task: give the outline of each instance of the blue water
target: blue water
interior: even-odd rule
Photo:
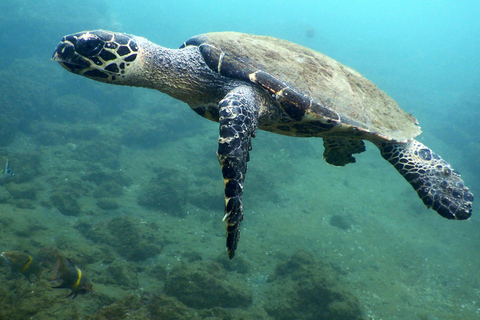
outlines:
[[[254,1],[143,1],[75,0],[70,2],[50,0],[34,3],[26,1],[0,2],[0,159],[9,159],[16,176],[0,180],[0,250],[5,251],[27,249],[44,258],[54,251],[70,257],[90,276],[95,292],[72,301],[63,300],[64,292],[51,291],[47,269],[44,278],[31,285],[24,279],[13,277],[5,260],[0,262],[0,283],[5,283],[0,300],[0,320],[27,317],[42,319],[125,317],[127,312],[139,319],[166,317],[157,301],[172,301],[170,318],[283,319],[272,310],[271,299],[283,284],[274,269],[302,250],[318,263],[332,266],[336,277],[357,300],[365,319],[480,319],[479,236],[480,219],[478,201],[474,203],[470,221],[448,221],[426,209],[408,184],[381,158],[371,144],[355,163],[342,168],[331,167],[322,160],[323,148],[319,139],[298,139],[261,132],[255,137],[245,188],[245,218],[238,253],[232,268],[224,258],[223,185],[216,155],[218,125],[195,115],[185,104],[152,90],[106,85],[73,75],[49,59],[62,36],[83,30],[104,29],[142,36],[165,47],[176,48],[193,35],[215,31],[237,31],[283,38],[317,50],[364,74],[420,121],[423,134],[418,138],[458,169],[473,194],[480,195],[480,124],[479,1],[467,1]],[[178,279],[180,266],[211,270],[235,289],[252,295],[252,304],[234,309],[219,302],[218,308],[197,306],[172,288],[172,279]],[[298,319],[315,319],[306,310],[295,310]],[[200,287],[197,300],[216,293]],[[340,217],[345,225],[332,223],[332,217]],[[148,206],[139,199],[146,194],[147,198]],[[282,309],[284,318],[293,315]]]

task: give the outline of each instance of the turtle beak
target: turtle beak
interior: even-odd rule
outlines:
[[[52,57],[52,60],[58,62],[63,67],[69,71],[73,73],[79,74],[83,71],[91,66],[91,62],[82,56],[77,53],[75,49],[75,45],[64,37],[55,50]]]

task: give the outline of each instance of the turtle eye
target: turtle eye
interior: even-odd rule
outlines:
[[[85,38],[81,37],[81,39],[80,37],[75,45],[76,52],[86,57],[92,57],[96,55],[103,49],[104,45],[104,41],[96,37]]]

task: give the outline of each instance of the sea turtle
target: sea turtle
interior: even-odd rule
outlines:
[[[223,219],[227,226],[227,250],[229,257],[233,259],[239,238],[239,229],[243,216],[242,194],[252,140],[258,129],[295,137],[323,137],[324,157],[329,164],[340,166],[355,162],[353,155],[365,151],[365,139],[379,148],[381,154],[412,186],[427,207],[432,208],[445,218],[463,220],[471,216],[473,196],[462,180],[459,173],[429,148],[414,139],[421,131],[415,118],[401,110],[396,102],[359,73],[320,53],[297,44],[271,37],[231,32],[220,32],[197,35],[184,42],[179,49],[171,49],[160,46],[141,37],[101,30],[76,33],[65,36],[57,47],[52,58],[69,71],[102,82],[156,89],[186,103],[199,115],[220,123],[217,155],[222,169],[225,187],[225,211]]]

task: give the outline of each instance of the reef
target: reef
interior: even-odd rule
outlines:
[[[128,261],[142,261],[161,253],[163,245],[168,242],[155,232],[158,228],[154,223],[142,223],[137,219],[122,216],[113,218],[107,221],[104,221],[93,226],[85,222],[79,223],[76,227],[79,231],[83,233],[85,237],[95,242],[103,245],[107,245],[112,248],[122,257]]]
[[[167,277],[165,285],[165,290],[166,294],[175,297],[189,307],[197,309],[226,308],[243,308],[252,305],[252,295],[247,288],[244,287],[238,277],[233,274],[228,274],[217,262],[211,262],[197,261],[192,263],[174,268]],[[202,291],[201,295],[197,294]]]
[[[185,209],[186,197],[189,192],[188,176],[180,171],[166,168],[157,168],[155,171],[157,172],[157,176],[153,178],[146,184],[142,188],[138,196],[138,204],[147,208],[167,213],[171,215],[181,217],[185,216]]]
[[[317,259],[304,251],[300,251],[277,264],[271,283],[265,308],[268,314],[276,319],[324,319],[347,320],[358,320],[365,319],[358,299],[349,290],[348,286],[340,280],[340,274],[331,266]]]

